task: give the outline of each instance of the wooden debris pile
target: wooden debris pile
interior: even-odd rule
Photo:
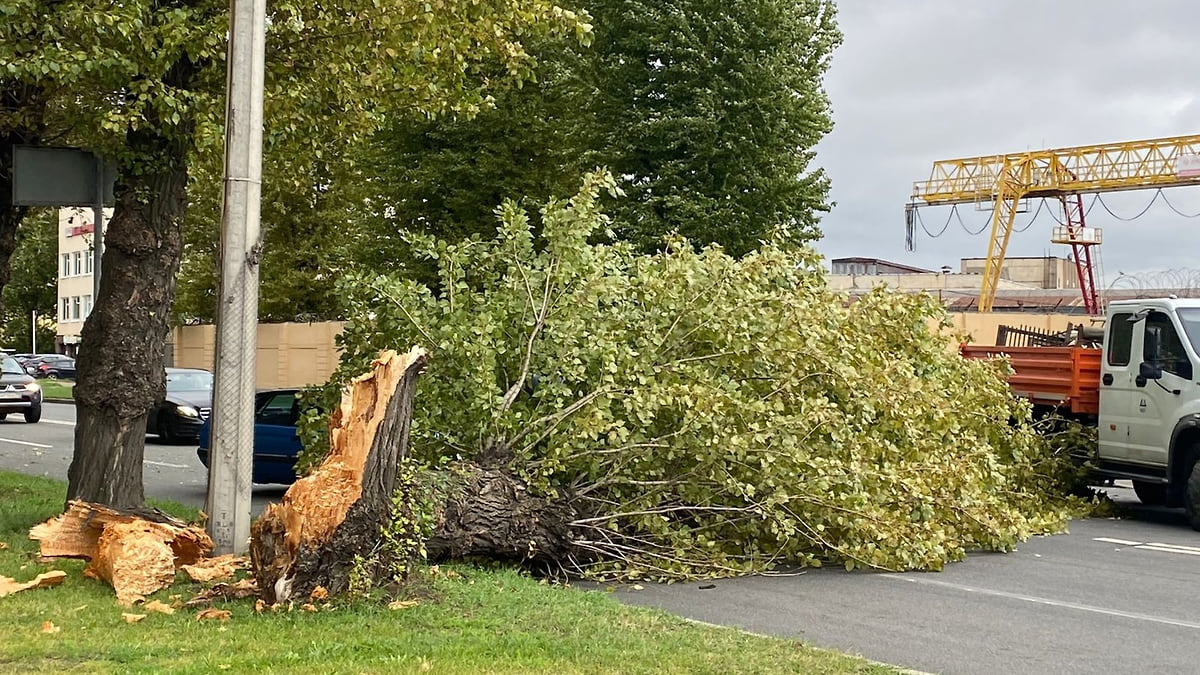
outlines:
[[[353,380],[331,418],[330,453],[318,469],[290,486],[280,504],[272,504],[252,526],[250,553],[255,577],[265,600],[273,604],[310,596],[319,587],[335,594],[346,590],[356,556],[369,554],[379,543],[383,524],[389,515],[399,460],[406,456],[416,382],[428,359],[425,350],[415,346],[407,355],[385,350],[374,363],[372,371]]]
[[[84,571],[85,575],[106,581],[113,586],[119,602],[127,606],[144,600],[145,596],[169,585],[181,567],[195,580],[210,580],[232,572],[236,565],[225,557],[212,559],[206,558],[213,548],[213,542],[204,530],[152,509],[121,510],[102,505],[72,500],[64,513],[32,528],[29,537],[39,542],[41,557],[46,558],[82,558],[90,561]]]

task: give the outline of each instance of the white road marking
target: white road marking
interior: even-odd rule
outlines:
[[[1178,549],[1173,546],[1160,546],[1157,544],[1145,544],[1138,546],[1134,546],[1135,549],[1140,549],[1146,551],[1161,551],[1167,554],[1200,555],[1200,551],[1190,551],[1186,549]]]
[[[32,442],[10,439],[0,438],[0,442],[10,443],[20,445],[39,448],[51,448],[54,446]]]
[[[143,463],[146,464],[171,468],[193,468],[189,465],[185,465],[162,462],[159,462],[151,460],[143,460]]]
[[[1200,548],[1188,546],[1170,544],[1158,542],[1150,542],[1146,543],[1126,540],[1107,538],[1094,538],[1093,541],[1098,541],[1117,544],[1143,550],[1191,555],[1200,555]]]
[[[71,421],[57,420],[46,419],[44,418],[39,421],[42,423],[44,423],[67,426],[75,426],[75,422]]]
[[[1168,625],[1200,630],[1200,623],[1088,605],[1034,596],[956,584],[938,580],[918,578],[902,575],[880,575],[884,577],[915,583],[944,587],[971,593],[975,593],[1068,609]]]
[[[1141,545],[1142,542],[1131,541],[1120,539],[1099,537],[1092,540],[1097,541],[1128,546],[1134,546]]]

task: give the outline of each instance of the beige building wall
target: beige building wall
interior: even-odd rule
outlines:
[[[890,288],[906,292],[919,291],[927,291],[936,296],[941,291],[978,293],[982,284],[982,276],[978,274],[912,273],[908,274],[854,275],[827,275],[827,285],[830,290],[845,292],[858,290],[866,291],[876,287],[885,285]],[[1041,287],[1002,279],[997,285],[997,291],[1030,291]]]
[[[1006,313],[1002,312],[986,313],[969,312],[967,313],[954,313],[950,315],[954,327],[970,335],[973,343],[983,345],[995,345],[997,332],[1000,325],[1032,328],[1057,332],[1066,331],[1070,325],[1100,325],[1102,321],[1096,323],[1087,316],[1075,315],[1027,313]]]
[[[1068,259],[1053,257],[1010,257],[1005,259],[1001,271],[1002,279],[1039,288],[1052,289],[1079,288],[1078,276],[1074,263]],[[982,275],[986,261],[984,258],[965,258],[960,260],[960,271],[964,274]]]
[[[325,382],[337,366],[339,353],[335,346],[335,338],[345,325],[340,322],[321,322],[309,324],[296,323],[262,324],[258,325],[258,344],[256,354],[256,389],[262,389],[306,386]],[[210,325],[176,327],[171,333],[173,366],[213,370],[215,361],[215,327]]]
[[[92,209],[71,207],[59,209],[58,228],[58,250],[57,267],[58,287],[56,344],[60,353],[74,354],[79,342],[79,337],[84,321],[92,309],[93,273],[92,245],[94,237],[94,222]],[[111,209],[105,209],[105,220],[111,216]]]

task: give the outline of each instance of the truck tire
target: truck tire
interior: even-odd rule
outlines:
[[[1133,485],[1134,491],[1141,503],[1148,506],[1161,506],[1165,504],[1167,499],[1168,485],[1165,483],[1133,480]]]
[[[1185,487],[1185,493],[1184,504],[1189,521],[1194,530],[1200,531],[1200,460],[1194,460]]]

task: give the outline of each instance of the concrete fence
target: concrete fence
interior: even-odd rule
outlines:
[[[256,359],[257,388],[298,387],[325,382],[337,366],[339,355],[333,341],[343,326],[341,322],[260,324],[258,330],[258,345]],[[1088,321],[1086,316],[1022,313],[959,313],[951,315],[954,326],[970,334],[976,344],[994,345],[998,326],[1005,325],[1059,331],[1066,330],[1069,325]],[[176,327],[171,333],[173,364],[178,367],[190,367],[214,370],[215,327],[210,325]]]

